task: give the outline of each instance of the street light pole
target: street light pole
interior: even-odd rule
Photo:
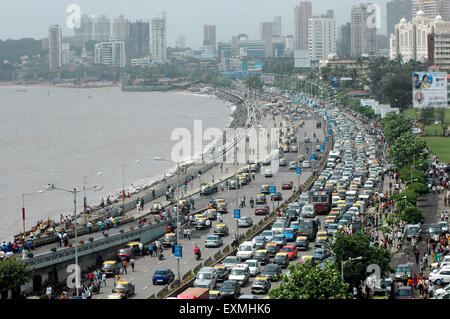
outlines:
[[[125,211],[125,167],[127,164],[123,163],[125,164],[122,164],[123,181],[122,198],[122,207],[124,213]],[[140,163],[140,160],[136,160],[135,163]]]
[[[25,222],[26,215],[25,206],[25,198],[26,196],[30,196],[36,193],[43,193],[43,190],[39,190],[39,191],[31,193],[22,193],[22,213],[23,231],[23,237],[25,240],[25,231],[26,233]]]

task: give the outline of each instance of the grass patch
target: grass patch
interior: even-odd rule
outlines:
[[[429,147],[431,147],[432,152],[438,157],[440,162],[449,163],[450,163],[450,137],[426,137],[422,138],[424,139]]]

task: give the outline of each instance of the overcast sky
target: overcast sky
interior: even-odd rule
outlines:
[[[105,14],[109,19],[122,14],[129,19],[143,19],[148,20],[165,10],[167,14],[167,46],[174,46],[178,33],[185,33],[186,43],[189,47],[198,48],[202,45],[203,37],[203,24],[215,24],[217,29],[217,41],[224,40],[230,40],[232,36],[241,33],[247,33],[251,39],[259,39],[259,23],[265,21],[272,21],[274,16],[282,16],[282,31],[283,35],[293,34],[294,30],[293,10],[301,0],[0,0],[0,39],[31,37],[40,39],[48,36],[48,28],[50,24],[58,24],[63,26],[63,36],[73,36],[73,30],[67,28],[66,21],[69,15],[66,11],[68,4],[79,4],[82,14],[99,16]],[[350,0],[312,0],[313,14],[323,14],[328,9],[333,9],[338,26],[350,21],[350,11],[353,4],[365,3],[370,1]],[[386,25],[385,16],[387,0],[376,0],[371,2],[381,7],[382,27],[377,33],[385,35]]]

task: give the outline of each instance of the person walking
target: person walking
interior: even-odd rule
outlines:
[[[127,261],[124,259],[122,262],[122,275],[123,273],[127,274]]]
[[[101,280],[101,285],[105,286],[106,288],[106,273],[102,273]]]
[[[130,260],[130,265],[132,269],[132,272],[134,272],[135,268],[135,260],[136,259],[132,258]]]
[[[191,230],[189,227],[187,230],[187,235],[189,241],[191,237]]]
[[[144,255],[143,254],[143,249],[144,247],[142,243],[139,243],[138,248],[139,246],[140,256]]]
[[[149,251],[150,257],[153,257],[153,252],[154,248],[152,243],[150,243],[149,247]]]

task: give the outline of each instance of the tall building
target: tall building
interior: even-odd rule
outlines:
[[[294,34],[294,42],[295,50],[308,50],[308,20],[312,15],[312,3],[309,1],[300,2],[299,6],[295,7],[294,12],[294,21],[295,25]]]
[[[312,18],[308,19],[308,40],[310,55],[311,60],[316,60],[327,59],[330,54],[336,54],[336,23],[334,18],[329,18],[324,16],[318,15],[313,15]]]
[[[152,28],[151,51],[152,60],[157,63],[164,62],[166,61],[166,15],[164,11],[159,17],[155,17],[151,19]]]
[[[400,20],[404,17],[408,21],[410,21],[412,17],[412,0],[392,0],[387,2],[386,6],[387,18],[386,22],[387,24],[387,33],[388,39],[395,30],[395,25],[399,23]]]
[[[424,11],[419,10],[409,23],[405,18],[401,19],[400,23],[395,26],[395,33],[390,35],[390,58],[393,59],[400,54],[405,62],[411,59],[422,62],[425,62],[430,59],[439,61],[439,56],[442,51],[438,52],[433,52],[431,57],[428,56],[429,50],[429,46],[428,39],[430,34],[450,34],[450,21],[443,21],[443,18],[439,14],[434,18],[430,18],[426,17]],[[439,47],[443,47],[440,43]]]
[[[340,26],[337,33],[337,55],[341,57],[350,57],[351,55],[351,23],[349,22],[344,25]]]
[[[289,35],[285,37],[285,53],[289,55],[292,55],[294,51],[294,37],[291,35]]]
[[[120,15],[120,16],[113,19],[112,24],[112,37],[115,39],[119,39],[124,41],[128,41],[129,39],[129,20],[125,19],[123,15]]]
[[[177,38],[176,41],[176,47],[179,48],[184,49],[186,46],[186,42],[185,35],[182,33],[180,33]]]
[[[424,17],[429,18],[434,18],[438,15],[440,15],[444,21],[450,21],[450,0],[415,0],[412,4],[412,9],[411,13],[413,18],[417,12],[422,11],[424,12]]]
[[[74,28],[74,30],[75,42],[80,46],[84,46],[84,44],[88,41],[95,40],[95,22],[94,18],[90,17],[87,15],[83,15],[80,20],[80,23],[79,28]]]
[[[271,39],[273,35],[273,22],[262,22],[259,27],[260,35],[260,40],[264,40]]]
[[[71,49],[71,45],[68,43],[62,43],[61,56],[61,60],[62,66],[65,66],[74,64],[75,60],[75,51]]]
[[[215,55],[217,54],[216,33],[216,25],[204,25],[204,36],[203,45],[205,49],[205,50],[210,51]]]
[[[334,18],[334,11],[332,9],[328,9],[326,12],[325,17],[330,18]]]
[[[137,21],[129,23],[129,38],[127,54],[130,59],[135,59],[144,58],[150,55],[150,26],[149,22],[140,21]]]
[[[58,25],[52,25],[49,29],[49,52],[48,56],[49,68],[51,71],[59,69],[62,67],[62,28]]]
[[[281,37],[282,35],[282,17],[280,16],[276,16],[274,17],[273,26],[273,36],[277,37]]]
[[[108,41],[111,37],[111,21],[104,15],[102,15],[102,16],[96,19],[95,18],[94,29],[94,34],[95,32],[94,39],[96,41],[101,41],[99,42]]]
[[[371,26],[368,22],[368,18],[373,14],[367,10],[371,3],[363,3],[358,5],[354,5],[351,10],[351,55],[354,57],[358,57],[364,54],[373,55],[377,54],[376,39],[376,35],[377,27]]]
[[[109,65],[115,67],[124,68],[127,63],[126,55],[125,42],[121,40],[111,39],[110,41],[97,43],[95,46],[95,64]]]

